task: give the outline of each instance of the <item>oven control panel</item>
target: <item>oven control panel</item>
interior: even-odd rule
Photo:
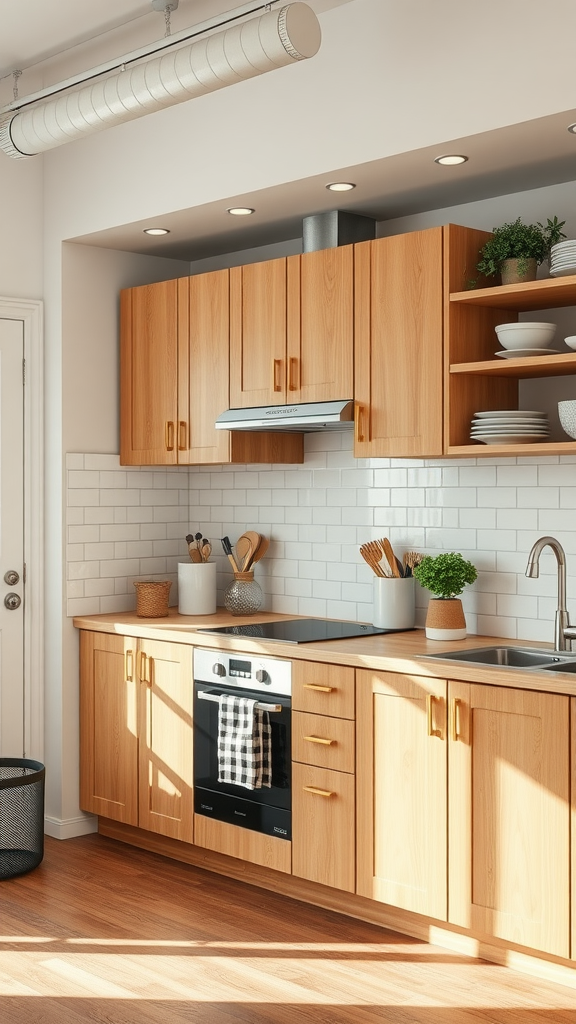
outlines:
[[[220,684],[226,683],[230,686],[281,695],[291,696],[291,662],[283,660],[200,648],[194,648],[194,679],[198,682]]]

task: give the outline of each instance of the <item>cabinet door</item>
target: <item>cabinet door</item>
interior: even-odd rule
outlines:
[[[357,807],[358,863],[357,894],[385,903],[442,920],[447,916],[446,872],[447,846],[446,683],[441,680],[362,670],[357,672]]]
[[[307,765],[294,763],[292,775],[293,824],[292,847],[292,871],[294,875],[350,892],[354,892],[355,856],[354,810],[354,775]]]
[[[286,403],[286,258],[230,269],[230,404],[232,408],[246,408]]]
[[[287,401],[310,402],[349,399],[353,398],[353,271],[354,247],[349,245],[291,257],[287,259],[287,372],[288,386]]]
[[[193,822],[193,780],[192,725],[193,693],[192,648],[188,645],[146,640],[140,642],[136,664],[139,689],[139,826],[145,829],[188,842],[192,842]]]
[[[443,365],[442,264],[442,227],[356,244],[355,249],[355,383],[356,415],[354,454],[358,457],[420,457],[442,455],[442,387]]]
[[[178,304],[178,282],[174,280],[126,290],[121,293],[121,315],[120,346],[121,350],[120,389],[121,418],[120,429],[120,462],[124,465],[167,465],[177,463]]]
[[[178,447],[178,462],[189,464],[224,464],[230,462],[230,432],[215,429],[215,418],[229,407],[229,270],[223,270],[194,276],[180,283],[187,287],[179,305],[187,304],[188,312],[186,330],[182,324],[181,339]]]
[[[450,682],[451,735],[449,753],[449,922],[555,955],[569,956],[569,698],[553,694]]]
[[[136,641],[125,637],[82,630],[80,636],[80,805],[84,810],[131,825],[138,825],[138,773],[137,696],[135,676]]]

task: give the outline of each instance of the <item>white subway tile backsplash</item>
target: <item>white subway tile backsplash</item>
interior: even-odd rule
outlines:
[[[190,467],[120,467],[117,455],[71,453],[67,458],[67,546],[68,614],[131,610],[135,607],[134,579],[172,578],[171,604],[177,604],[176,568],[178,560],[187,557],[185,534],[199,530],[212,541],[218,566],[219,604],[232,575],[220,548],[220,536],[229,535],[233,543],[245,529],[256,529],[272,538],[267,556],[255,571],[264,592],[264,608],[285,613],[371,620],[373,576],[357,550],[363,541],[389,535],[398,555],[409,549],[431,553],[456,549],[476,564],[479,579],[463,595],[469,629],[498,636],[551,640],[557,588],[556,559],[546,548],[542,556],[539,579],[525,578],[527,553],[537,537],[548,532],[558,537],[568,555],[568,594],[576,615],[576,458],[562,457],[509,459],[425,460],[353,459],[351,433],[306,435],[304,466]],[[429,594],[417,585],[417,621],[423,625]]]

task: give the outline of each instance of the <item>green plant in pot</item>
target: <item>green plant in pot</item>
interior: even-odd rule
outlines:
[[[427,638],[435,640],[451,640],[464,639],[466,635],[466,623],[462,606],[459,596],[463,591],[465,586],[474,582],[477,577],[477,570],[471,562],[464,559],[460,553],[449,552],[433,556],[425,556],[417,567],[413,568],[413,574],[420,584],[431,592],[434,596],[429,603],[425,629]]]
[[[565,221],[559,222],[556,216],[552,219],[548,219],[546,224],[524,224],[520,218],[493,229],[493,235],[480,250],[480,259],[476,268],[485,278],[501,274],[502,284],[517,283],[535,279],[538,266],[550,258],[551,247],[566,237],[562,231]]]

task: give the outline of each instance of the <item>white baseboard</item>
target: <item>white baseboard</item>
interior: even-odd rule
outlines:
[[[65,820],[51,818],[46,816],[44,820],[44,831],[46,835],[60,840],[64,840],[96,832],[98,831],[98,820],[96,816],[90,815],[81,815],[81,816]]]

